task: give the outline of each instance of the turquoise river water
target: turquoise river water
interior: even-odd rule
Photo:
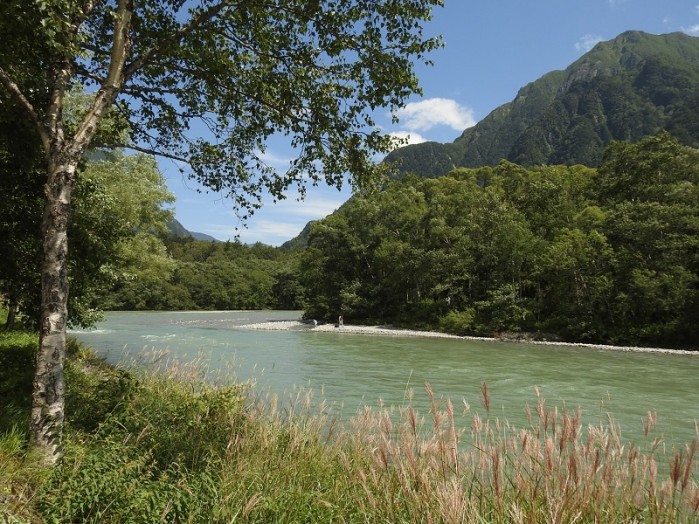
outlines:
[[[366,406],[400,406],[410,401],[422,415],[429,416],[430,404],[423,385],[429,383],[439,400],[451,399],[458,414],[466,401],[474,412],[485,414],[480,387],[485,382],[490,393],[490,416],[508,420],[518,427],[526,426],[525,406],[537,406],[536,388],[550,407],[582,408],[584,424],[598,424],[610,414],[621,427],[623,439],[642,440],[648,411],[657,412],[657,426],[652,436],[662,435],[668,445],[696,439],[696,423],[699,418],[699,355],[635,352],[565,346],[544,346],[531,344],[399,336],[375,336],[336,332],[317,332],[310,328],[286,331],[253,330],[242,327],[253,323],[299,319],[300,312],[234,311],[230,312],[110,312],[94,330],[70,332],[113,364],[135,362],[143,352],[168,350],[168,358],[198,362],[212,373],[220,372],[238,380],[255,380],[257,390],[283,394],[311,387],[316,399],[323,397],[340,417],[347,418]]]

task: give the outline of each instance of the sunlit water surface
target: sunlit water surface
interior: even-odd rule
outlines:
[[[467,403],[473,411],[485,414],[480,386],[485,382],[490,393],[490,416],[506,419],[518,427],[526,426],[525,406],[537,406],[536,388],[549,407],[582,408],[584,423],[597,425],[610,414],[621,427],[624,439],[642,440],[647,412],[657,412],[658,422],[653,436],[661,434],[669,445],[696,439],[695,420],[699,419],[699,355],[654,354],[562,346],[545,346],[503,342],[394,336],[367,336],[339,332],[325,333],[306,329],[287,331],[269,331],[240,328],[258,322],[299,319],[299,312],[242,312],[111,312],[94,330],[70,332],[112,363],[133,363],[145,352],[168,350],[168,358],[196,362],[211,374],[239,380],[255,380],[258,389],[280,394],[311,387],[316,399],[323,397],[340,417],[348,418],[364,406],[399,406],[410,402],[423,415],[429,416],[430,404],[423,385],[429,382],[438,400],[451,399],[458,414]]]

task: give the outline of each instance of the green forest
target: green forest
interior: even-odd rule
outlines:
[[[102,310],[303,309],[306,317],[331,322],[340,314],[353,323],[384,323],[444,331],[462,335],[547,338],[553,340],[694,348],[699,337],[699,152],[664,133],[634,144],[615,142],[606,149],[600,168],[556,165],[526,168],[504,160],[495,167],[459,168],[436,180],[407,176],[378,192],[355,196],[337,212],[312,224],[306,246],[289,249],[235,242],[213,242],[167,236],[165,226],[173,214],[162,209],[173,201],[151,157],[114,154],[89,162],[81,172],[74,214],[71,265],[71,322],[89,326]],[[28,199],[15,192],[24,205],[3,207],[4,242],[0,291],[28,322],[37,319],[39,230],[16,240],[11,233],[27,217],[41,214],[40,198]],[[124,191],[123,179],[129,179],[130,191]]]
[[[339,311],[346,317],[439,329],[465,335],[532,332],[541,336],[551,335],[566,340],[695,348],[699,335],[699,185],[699,152],[664,133],[637,143],[615,142],[606,149],[602,165],[596,169],[579,166],[548,166],[527,168],[505,161],[492,168],[458,168],[444,177],[429,179],[408,176],[374,197],[357,197],[335,214],[314,225],[303,259],[302,280],[307,291],[306,315],[329,318]]]
[[[135,278],[119,281],[108,295],[103,307],[116,310],[189,310],[206,309],[225,310],[248,309],[283,309],[296,310],[304,308],[303,291],[299,282],[298,254],[259,243],[250,246],[237,242],[214,242],[189,239],[170,239],[165,240],[166,249],[171,259],[171,265],[167,270],[152,274],[147,278]]]
[[[533,336],[567,340],[684,347],[697,345],[697,223],[696,74],[697,40],[679,33],[659,36],[632,31],[597,46],[564,71],[553,71],[523,88],[512,103],[501,106],[451,144],[426,143],[395,149],[380,166],[392,166],[395,176],[380,193],[360,191],[336,213],[311,225],[283,247],[200,241],[167,233],[174,216],[173,201],[153,155],[105,148],[101,144],[122,140],[129,132],[123,117],[111,112],[102,123],[93,149],[79,162],[73,196],[68,264],[70,323],[81,326],[93,325],[103,310],[282,309],[304,310],[306,317],[329,321],[341,314],[353,322],[386,323],[475,335]],[[0,212],[0,298],[9,309],[8,326],[18,314],[35,328],[40,320],[45,168],[39,139],[15,107],[5,104],[0,118],[0,190],[5,199]],[[78,90],[67,93],[65,118],[74,127],[88,105],[87,95]],[[243,214],[250,210],[244,200],[233,200]]]

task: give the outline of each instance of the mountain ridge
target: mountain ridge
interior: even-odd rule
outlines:
[[[204,233],[194,232],[187,230],[177,219],[173,218],[167,224],[169,238],[183,239],[192,238],[196,240],[201,240],[215,242],[221,242],[214,237]]]
[[[384,161],[401,163],[397,168],[398,176],[408,172],[427,177],[441,176],[457,167],[474,167],[492,166],[504,159],[526,166],[546,164],[583,164],[592,167],[599,165],[603,149],[613,140],[635,141],[665,129],[686,145],[699,147],[699,129],[695,123],[699,118],[699,45],[699,38],[679,33],[652,35],[639,31],[627,31],[609,41],[601,42],[565,69],[548,72],[536,80],[522,87],[511,102],[499,106],[474,126],[467,129],[451,143],[426,142],[402,147],[389,154]]]

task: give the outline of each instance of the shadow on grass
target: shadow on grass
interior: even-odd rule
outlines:
[[[34,373],[36,349],[38,345],[38,335],[20,331],[12,331],[8,332],[0,332],[0,436],[18,427],[28,427],[31,407],[32,377]]]

